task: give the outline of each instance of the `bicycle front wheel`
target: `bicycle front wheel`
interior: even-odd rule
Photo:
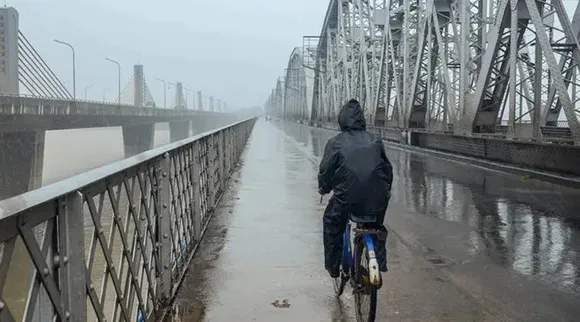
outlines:
[[[376,317],[377,299],[377,293],[378,287],[370,283],[369,268],[369,257],[367,248],[362,238],[359,238],[355,247],[355,293],[354,291],[356,316],[358,322],[374,322]]]

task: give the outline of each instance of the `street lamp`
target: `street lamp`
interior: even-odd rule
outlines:
[[[106,60],[116,64],[118,67],[118,99],[119,109],[121,106],[121,85],[121,67],[119,63],[119,62],[109,58],[106,58]]]
[[[106,92],[111,89],[109,88],[105,89],[103,91],[103,102],[106,102]]]
[[[87,85],[85,88],[85,101],[89,100],[87,98],[88,89],[94,86],[95,85]]]
[[[190,92],[193,94],[192,103],[192,110],[195,110],[195,91],[189,89],[185,87],[184,88],[186,92],[186,104],[187,106],[188,97],[187,93]]]
[[[72,45],[68,43],[55,39],[54,38],[54,42],[70,47],[72,51],[72,62],[73,82],[73,100],[76,100],[76,79],[75,60],[75,51]]]
[[[166,81],[163,80],[159,78],[155,78],[160,81],[164,84],[164,108],[167,108],[166,103],[166,96],[167,86]]]
[[[207,106],[204,108],[208,111],[212,110],[211,109],[211,107],[209,101],[209,97],[207,95],[203,95],[202,100],[203,101],[205,106]]]
[[[176,107],[178,102],[177,97],[177,84],[172,82],[167,82],[167,84],[173,86],[175,89],[175,96],[176,100],[175,103],[175,107]]]

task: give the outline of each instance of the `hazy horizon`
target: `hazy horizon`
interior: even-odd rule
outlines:
[[[71,50],[53,42],[55,38],[72,44],[76,51],[76,98],[84,98],[86,85],[93,85],[87,92],[89,100],[102,100],[105,93],[107,100],[115,100],[117,91],[117,67],[104,59],[109,56],[122,64],[122,87],[131,78],[134,64],[143,64],[147,83],[158,107],[163,105],[163,85],[157,77],[173,83],[181,80],[185,87],[226,102],[231,107],[262,106],[275,84],[277,77],[283,75],[288,58],[294,47],[302,46],[302,36],[320,33],[329,0],[279,0],[275,2],[266,0],[232,1],[200,1],[172,0],[162,3],[144,0],[113,1],[65,0],[52,1],[30,0],[6,1],[19,12],[20,29],[72,94]],[[174,105],[174,86],[167,86],[167,105]]]

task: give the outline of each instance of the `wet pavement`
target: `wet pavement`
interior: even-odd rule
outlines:
[[[580,312],[580,191],[513,175],[494,172],[406,151],[387,145],[387,154],[393,163],[395,175],[391,202],[386,219],[390,233],[388,242],[390,271],[384,275],[385,281],[379,296],[379,321],[574,321]],[[209,226],[200,249],[193,262],[173,307],[174,313],[169,321],[354,321],[353,297],[345,293],[339,301],[333,294],[332,283],[323,268],[321,221],[323,208],[316,190],[317,166],[326,141],[336,132],[287,123],[258,121],[237,170],[233,175],[230,189]],[[272,305],[277,301],[290,303],[288,308]]]

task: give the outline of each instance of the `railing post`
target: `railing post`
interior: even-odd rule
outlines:
[[[160,294],[159,298],[165,303],[169,299],[171,292],[171,252],[170,229],[170,222],[171,218],[170,213],[170,159],[169,153],[165,153],[161,160],[161,167],[159,181],[159,200],[158,225],[157,243],[160,259],[160,267],[158,268],[160,272],[160,289],[159,287]]]
[[[62,205],[63,212],[61,213],[59,235],[60,241],[60,251],[59,260],[61,267],[59,270],[63,279],[63,295],[67,295],[63,298],[65,308],[68,306],[69,321],[87,321],[86,282],[86,272],[84,236],[83,196],[79,191],[66,196]]]
[[[232,128],[228,128],[225,133],[226,133],[226,153],[227,157],[226,158],[227,166],[226,171],[229,177],[233,167],[232,156],[232,140],[234,133],[235,128],[236,128],[240,125],[237,125]]]
[[[208,136],[209,147],[208,156],[209,174],[208,178],[209,188],[209,197],[208,212],[212,212],[215,206],[216,197],[218,186],[216,183],[216,167],[217,165],[215,161],[217,153],[216,148],[216,141],[215,139],[216,135],[215,133]]]
[[[201,196],[200,177],[202,162],[200,155],[201,155],[201,140],[198,140],[193,143],[193,154],[192,177],[193,201],[194,199],[192,212],[194,227],[194,233],[195,241],[198,242],[201,240],[201,234],[202,224],[201,220],[202,206]]]
[[[226,183],[225,165],[226,157],[224,151],[225,153],[225,131],[227,130],[223,130],[218,133],[218,145],[217,149],[219,169],[220,189],[219,187],[220,194],[225,193]]]

